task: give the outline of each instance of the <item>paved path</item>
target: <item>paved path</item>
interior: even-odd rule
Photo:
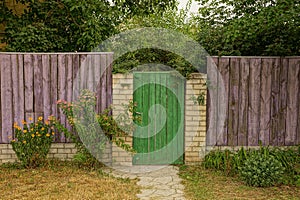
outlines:
[[[128,168],[120,168],[117,170],[110,171],[112,175],[118,177],[134,179],[137,178],[140,180],[136,183],[142,187],[141,193],[136,196],[142,200],[184,200],[184,192],[183,194],[184,187],[181,183],[181,180],[178,175],[178,167],[174,166],[135,166]]]

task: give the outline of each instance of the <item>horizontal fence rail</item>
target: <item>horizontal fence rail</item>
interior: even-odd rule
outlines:
[[[208,78],[207,123],[207,146],[257,146],[261,143],[262,145],[283,146],[287,146],[300,144],[300,57],[212,57],[208,62]],[[218,73],[212,71],[214,65],[217,69]]]
[[[65,117],[57,106],[57,101],[60,99],[68,101],[73,101],[78,91],[74,90],[75,82],[81,86],[76,88],[85,89],[83,88],[92,89],[96,92],[97,100],[96,111],[100,112],[107,108],[112,102],[112,69],[113,53],[52,53],[0,53],[0,85],[1,91],[0,114],[0,143],[9,143],[13,135],[13,122],[20,124],[23,119],[25,120],[31,117],[35,119],[40,116],[47,118],[51,115],[55,116],[70,129]],[[62,133],[55,138],[56,142],[68,142]]]

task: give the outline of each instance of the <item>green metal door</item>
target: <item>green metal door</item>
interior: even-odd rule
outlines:
[[[185,80],[181,75],[176,72],[134,72],[134,100],[137,104],[137,112],[140,113],[141,118],[140,122],[136,122],[138,125],[134,132],[133,145],[134,148],[137,152],[133,159],[133,164],[147,165],[154,164],[179,164],[183,163],[184,143],[184,114]]]

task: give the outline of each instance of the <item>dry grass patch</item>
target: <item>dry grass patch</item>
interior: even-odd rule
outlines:
[[[82,169],[70,162],[56,162],[46,166],[36,169],[19,169],[15,167],[5,165],[0,167],[0,189],[1,199],[101,199],[105,200],[112,199],[137,199],[135,195],[139,192],[139,188],[136,184],[136,180],[123,179],[111,177],[99,170],[91,170]]]
[[[245,184],[234,177],[227,177],[217,172],[205,169],[200,166],[182,166],[180,169],[180,175],[183,179],[183,183],[185,186],[186,199],[252,199],[258,200],[267,199],[265,200],[274,199],[295,199],[295,200],[300,198],[300,187],[295,187],[285,186],[265,188],[259,188],[246,186]]]

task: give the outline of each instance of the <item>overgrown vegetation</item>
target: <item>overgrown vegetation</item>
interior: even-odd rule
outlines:
[[[300,8],[299,1],[291,0],[263,0],[259,1],[251,0],[197,0],[200,5],[199,13],[196,17],[200,25],[198,40],[203,47],[208,51],[210,55],[226,55],[249,56],[276,56],[299,55],[300,51],[300,23],[299,18]]]
[[[133,52],[129,52],[119,58],[115,60],[114,64],[113,73],[126,73],[139,66],[139,65],[149,65],[148,68],[144,66],[142,69],[144,71],[166,70],[170,70],[174,69],[180,73],[185,77],[187,77],[192,73],[198,71],[195,67],[184,58],[178,55],[173,52],[166,51],[159,49],[144,48]],[[133,29],[138,29],[146,27],[162,28],[170,31],[173,31],[184,34],[187,38],[188,37],[192,39],[197,39],[197,32],[199,28],[196,23],[193,19],[189,19],[190,4],[187,4],[186,8],[178,11],[178,1],[175,7],[169,7],[161,14],[157,11],[150,13],[146,16],[142,16],[138,15],[132,17],[122,22],[118,27],[119,31],[122,32],[127,31]],[[181,46],[182,51],[188,51],[190,50],[185,48],[194,48],[190,45],[185,43],[180,43],[180,39],[176,41],[176,38],[171,38],[167,41],[163,41],[167,43],[176,43],[176,45]],[[152,64],[156,64],[158,63],[170,67],[169,69],[155,69]],[[163,40],[158,37],[152,37],[152,44],[160,44]],[[148,37],[151,37],[151,33],[149,30]],[[143,37],[140,42],[143,43]]]
[[[247,175],[246,182],[252,185],[252,181],[256,181],[255,186],[269,186],[263,183],[266,179],[259,179],[263,176],[259,173],[265,173],[269,174],[269,178],[274,178],[278,181],[273,181],[272,184],[281,184],[296,185],[300,186],[300,145],[296,148],[289,148],[285,149],[265,147],[260,147],[260,150],[246,149],[242,148],[236,151],[224,150],[225,151],[218,150],[214,150],[210,152],[206,155],[204,159],[203,166],[208,169],[212,169],[223,172],[225,175],[234,176],[238,174],[245,178]],[[284,172],[280,178],[271,176],[278,176],[277,172],[282,171],[277,169],[281,167],[279,165],[283,166]],[[260,174],[260,177],[256,177],[259,175]],[[271,174],[268,173],[272,172]],[[267,174],[262,175],[264,176]]]
[[[134,130],[134,126],[133,121],[139,119],[138,113],[135,113],[135,105],[131,100],[126,107],[126,110],[115,119],[111,114],[111,108],[105,110],[101,113],[95,113],[96,97],[94,93],[88,90],[82,90],[77,102],[67,102],[61,99],[57,102],[59,107],[66,116],[69,123],[77,133],[77,135],[75,135],[60,125],[60,128],[76,145],[78,152],[74,159],[77,163],[89,166],[94,167],[100,164],[99,162],[103,161],[102,154],[109,142],[114,143],[128,152],[134,153],[135,152],[131,146],[125,143],[124,137],[126,136]]]
[[[247,185],[251,186],[262,187],[267,187],[276,185],[282,178],[282,176],[284,168],[283,168],[281,163],[271,155],[265,155],[260,153],[258,154],[254,154],[249,157],[244,163],[244,164],[239,170],[240,175]]]
[[[111,1],[105,0],[84,0],[80,1],[66,0],[56,1],[58,0],[50,0],[46,1],[40,0],[35,1],[29,0],[17,0],[16,2],[28,6],[23,13],[14,13],[7,5],[5,0],[0,0],[0,23],[5,24],[5,33],[3,41],[7,43],[5,51],[28,52],[63,52],[86,51],[91,51],[96,47],[104,40],[110,36],[118,32],[117,27],[120,23],[128,18],[138,15],[143,16],[153,12],[160,13],[170,7],[174,7],[175,0],[159,0],[155,1],[147,0],[136,0],[132,1],[124,0],[115,0]]]

